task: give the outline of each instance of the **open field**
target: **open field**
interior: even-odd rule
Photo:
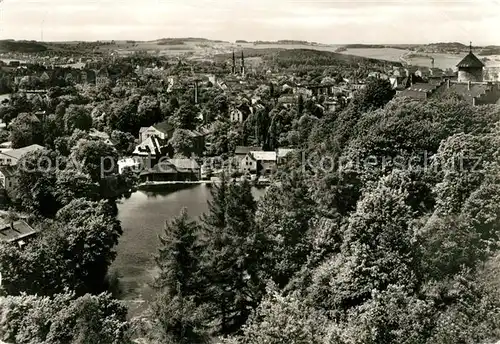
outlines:
[[[404,50],[392,48],[348,48],[347,50],[342,52],[342,54],[345,54],[371,58],[384,60],[397,62],[401,62],[400,57],[405,54],[409,50]]]
[[[322,45],[300,44],[263,44],[243,43],[238,44],[229,44],[235,48],[266,49],[311,49],[323,51],[335,52],[341,45]]]

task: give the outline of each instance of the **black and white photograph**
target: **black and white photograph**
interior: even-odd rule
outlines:
[[[0,0],[0,344],[500,344],[500,0]]]

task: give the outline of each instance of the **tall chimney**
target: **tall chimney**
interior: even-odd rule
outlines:
[[[447,79],[446,81],[448,90],[450,87],[450,83],[451,85],[450,80],[451,79]]]
[[[468,84],[468,90],[472,89],[471,88],[471,82],[469,79]]]

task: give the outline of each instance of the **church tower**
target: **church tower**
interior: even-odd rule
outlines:
[[[245,70],[244,55],[243,50],[241,53],[241,75],[244,76],[245,76]]]
[[[236,72],[236,62],[234,50],[233,49],[232,58],[232,74],[235,74]]]
[[[484,65],[472,52],[472,43],[470,43],[470,48],[469,52],[462,60],[462,61],[457,64],[458,70],[458,82],[483,82],[483,71]]]

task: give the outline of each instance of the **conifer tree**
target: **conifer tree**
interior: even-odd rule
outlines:
[[[159,293],[151,308],[156,329],[152,335],[162,342],[173,343],[190,343],[194,344],[205,343],[208,337],[204,324],[205,316],[203,307],[199,307],[199,297],[201,288],[198,277],[200,255],[198,241],[199,227],[196,222],[189,220],[186,209],[183,209],[179,217],[166,224],[164,235],[160,237],[161,246],[155,259],[160,272],[155,281],[155,286]]]
[[[256,203],[251,192],[251,187],[248,181],[240,183],[220,184],[214,192],[214,199],[210,206],[210,211],[204,218],[205,233],[203,272],[206,279],[208,292],[207,299],[212,304],[210,318],[218,323],[219,331],[223,333],[231,333],[239,329],[245,322],[253,308],[257,306],[260,299],[261,287],[258,276],[259,263],[262,239],[256,231],[255,220]]]
[[[296,272],[305,264],[311,251],[310,228],[315,216],[315,204],[308,194],[307,186],[302,177],[297,176],[283,178],[281,185],[274,185],[269,188],[264,197],[260,200],[257,212],[257,224],[267,239],[267,249],[264,253],[269,270],[267,272],[270,278],[281,288],[285,286]]]
[[[180,294],[183,295],[191,295],[196,294],[197,286],[196,276],[199,265],[199,253],[198,236],[199,228],[198,224],[188,218],[187,209],[182,209],[180,216],[167,223],[164,231],[164,235],[159,237],[161,246],[155,260],[160,272],[155,282],[155,288],[166,289],[172,295]]]
[[[222,173],[221,179],[219,184],[214,184],[211,190],[211,198],[213,199],[208,201],[208,212],[202,216],[202,221],[204,230],[211,232],[218,228],[225,228],[226,214],[225,212],[226,208],[226,203],[228,187],[228,180],[226,175]]]

